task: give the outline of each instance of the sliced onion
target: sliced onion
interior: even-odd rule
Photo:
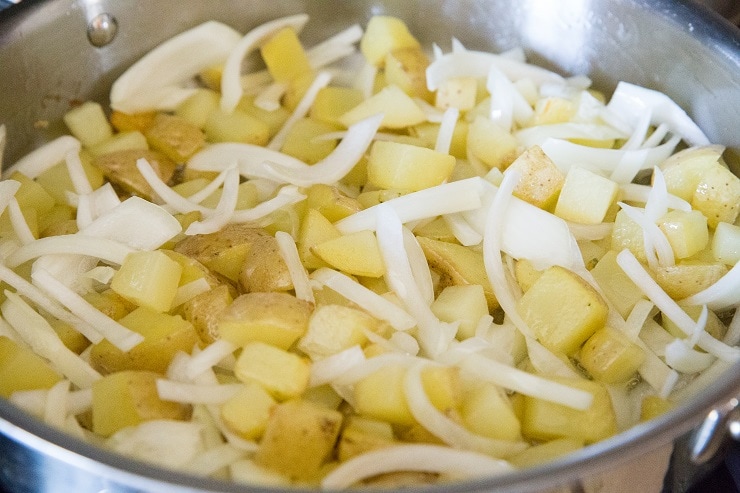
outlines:
[[[314,387],[334,382],[351,369],[365,362],[366,358],[360,346],[356,345],[324,358],[320,360],[314,361],[311,366],[311,372],[309,386]]]
[[[232,343],[223,339],[218,339],[201,351],[189,358],[186,364],[186,376],[190,379],[194,379],[208,370],[233,353],[238,347]]]
[[[268,162],[279,164],[284,167],[298,169],[307,165],[303,162],[289,155],[257,145],[242,143],[217,143],[206,147],[192,156],[188,162],[187,167],[194,170],[222,172],[234,163],[238,163],[240,175],[249,178],[269,178],[270,176],[264,169],[263,163]]]
[[[282,231],[277,231],[275,235],[281,255],[287,266],[292,282],[296,297],[313,304],[315,300],[307,272],[300,259],[295,241],[291,235]]]
[[[66,154],[65,159],[67,169],[75,191],[79,195],[92,193],[93,189],[85,172],[79,155],[79,151],[72,150]]]
[[[44,255],[57,254],[76,254],[94,257],[113,264],[120,265],[125,257],[136,250],[117,241],[104,238],[97,238],[79,234],[60,235],[41,238],[20,247],[6,259],[5,264],[9,267],[14,268],[25,262]]]
[[[648,199],[652,187],[633,183],[621,185],[622,195],[622,200],[626,202],[637,202],[646,203]],[[672,194],[667,194],[667,208],[687,212],[691,211],[691,206],[688,202],[681,198]]]
[[[297,203],[305,199],[306,195],[302,194],[296,187],[290,186],[284,186],[278,192],[275,197],[265,201],[250,209],[246,209],[235,211],[231,217],[231,223],[243,223],[256,221],[283,207]]]
[[[530,147],[534,145],[540,145],[550,138],[557,139],[582,139],[605,140],[624,138],[624,133],[610,126],[596,123],[588,123],[567,122],[563,123],[538,125],[522,129],[513,134],[525,147]]]
[[[27,245],[35,241],[36,239],[27,222],[15,197],[12,197],[7,207],[12,227],[18,241],[23,245]]]
[[[458,109],[450,106],[444,113],[435,144],[435,151],[444,154],[449,154],[450,146],[457,121],[460,113]]]
[[[281,107],[281,99],[285,93],[288,87],[288,83],[280,83],[274,82],[258,93],[254,100],[254,105],[259,108],[270,112],[275,111]]]
[[[187,302],[199,295],[212,289],[207,280],[203,277],[200,277],[195,280],[178,287],[175,296],[172,301],[171,305],[171,309],[174,309]]]
[[[59,163],[64,161],[67,155],[71,151],[75,151],[79,152],[81,148],[81,143],[76,138],[66,135],[57,138],[35,149],[24,156],[14,164],[3,171],[3,177],[9,177],[16,171],[21,173],[29,178],[34,179],[47,170]]]
[[[0,214],[2,214],[5,210],[9,204],[14,198],[16,193],[20,187],[20,182],[13,180],[4,180],[0,182]]]
[[[239,174],[236,165],[226,170],[221,196],[215,210],[203,220],[193,222],[184,233],[188,235],[207,234],[214,233],[220,230],[230,222],[234,214],[237,204],[239,188]]]
[[[472,246],[480,244],[482,240],[482,235],[473,228],[470,225],[460,213],[443,214],[442,218],[460,244],[464,246]]]
[[[353,45],[359,41],[363,34],[363,30],[360,25],[354,24],[320,43],[313,46],[305,51],[311,67],[316,70],[321,68],[349,55],[356,52],[356,50]]]
[[[244,458],[248,454],[244,449],[237,448],[230,444],[222,444],[200,453],[189,461],[186,469],[188,473],[203,476],[209,476],[218,471]]]
[[[740,262],[737,262],[726,274],[713,284],[707,288],[685,299],[682,302],[689,305],[706,305],[715,311],[719,311],[740,305]]]
[[[231,398],[237,391],[243,387],[242,383],[211,385],[205,385],[184,383],[161,378],[156,381],[157,390],[160,399],[167,401],[194,404],[222,404]]]

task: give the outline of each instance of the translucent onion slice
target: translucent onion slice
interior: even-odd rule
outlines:
[[[192,223],[185,232],[186,235],[207,234],[214,233],[220,230],[229,223],[233,216],[236,208],[238,198],[239,186],[239,174],[236,166],[233,166],[226,170],[221,196],[215,210],[204,219]]]
[[[63,429],[67,414],[67,398],[70,388],[70,381],[65,379],[58,382],[49,389],[47,395],[43,418],[45,423],[56,428]]]
[[[184,197],[180,195],[165,183],[161,179],[149,162],[145,158],[137,159],[136,165],[138,170],[157,196],[172,211],[179,213],[186,213],[194,211],[199,211],[203,213],[208,213],[213,210],[198,205],[196,202]],[[222,171],[217,178],[212,181],[209,185],[214,183],[223,181],[229,168],[226,170]]]
[[[458,241],[464,246],[472,246],[480,244],[482,240],[482,235],[475,230],[470,225],[460,213],[444,214],[442,218]]]
[[[187,378],[191,380],[197,377],[213,367],[233,353],[238,347],[232,343],[223,339],[219,339],[188,359],[185,370]]]
[[[693,305],[706,305],[711,309],[717,311],[725,310],[732,307],[736,307],[740,305],[740,262],[737,262],[725,275],[712,285],[702,291],[682,300],[682,303]]]
[[[160,399],[168,401],[193,404],[222,404],[232,397],[243,385],[239,383],[227,384],[207,385],[193,384],[174,381],[161,378],[155,382]]]
[[[79,356],[66,347],[49,323],[17,294],[5,291],[6,300],[2,305],[2,314],[4,318],[33,350],[37,354],[50,361],[57,370],[79,388],[88,388],[102,376]]]
[[[448,154],[450,149],[450,145],[452,141],[453,133],[460,113],[458,109],[451,106],[450,108],[446,109],[442,118],[435,145],[435,151],[444,154]]]
[[[297,203],[305,199],[307,196],[298,191],[297,187],[291,186],[284,186],[278,192],[275,197],[265,201],[250,209],[237,210],[231,215],[231,223],[240,223],[256,221],[283,207]]]
[[[621,185],[622,195],[622,200],[626,202],[637,202],[646,203],[652,188],[651,186],[632,183]],[[666,198],[668,208],[681,211],[688,212],[691,210],[691,205],[686,201],[672,194],[668,194]]]
[[[13,180],[4,180],[0,182],[0,214],[2,214],[5,210],[9,204],[14,198],[16,193],[20,187],[20,182]]]
[[[94,257],[113,264],[120,265],[125,257],[136,250],[117,241],[104,238],[97,238],[79,234],[60,235],[41,238],[20,247],[6,259],[5,264],[9,267],[13,268],[25,262],[44,255],[57,254],[76,254]]]
[[[277,19],[267,22],[253,29],[231,46],[224,65],[221,82],[221,108],[224,112],[231,113],[236,107],[243,94],[243,90],[241,82],[241,69],[242,63],[246,56],[257,48],[271,36],[281,29],[291,27],[297,31],[301,30],[310,17],[304,13]]]
[[[321,487],[326,490],[343,489],[348,488],[364,480],[380,474],[407,471],[417,471],[443,474],[458,480],[470,478],[495,475],[513,471],[513,467],[508,462],[475,452],[455,450],[444,446],[426,445],[397,445],[385,447],[356,456],[342,463],[327,474],[321,482]]]
[[[664,93],[622,81],[617,86],[606,108],[633,127],[646,112],[650,112],[652,125],[657,125],[664,123],[668,125],[672,132],[680,136],[690,145],[709,145],[709,140],[701,130],[682,108]]]
[[[582,139],[605,140],[624,138],[625,134],[617,129],[607,125],[595,123],[566,122],[566,123],[549,124],[532,126],[515,132],[515,137],[526,147],[530,147],[534,145],[540,145],[549,138],[560,139]]]
[[[648,262],[653,270],[661,266],[671,266],[675,265],[675,257],[671,246],[666,236],[656,223],[648,218],[646,213],[639,210],[638,208],[619,202],[618,204],[631,220],[638,224],[643,230],[644,248]]]
[[[440,185],[404,195],[387,201],[383,203],[392,209],[403,223],[434,217],[445,214],[460,212],[477,209],[482,206],[481,197],[484,181],[485,180],[475,177]],[[340,220],[335,225],[343,235],[367,229],[374,231],[377,227],[376,205]]]
[[[188,462],[186,469],[188,473],[203,476],[209,476],[222,469],[229,466],[233,463],[243,459],[248,454],[244,449],[237,448],[230,444],[223,444],[201,452]]]
[[[604,223],[589,225],[570,222],[567,222],[568,229],[576,240],[589,240],[594,241],[603,239],[612,234],[614,223]]]
[[[280,101],[288,87],[288,83],[280,83],[274,82],[258,93],[254,100],[254,105],[257,107],[270,112],[275,111],[280,108],[281,104]]]
[[[241,34],[225,24],[214,21],[209,21],[173,37],[153,49],[126,70],[113,84],[110,95],[111,108],[128,113],[156,110],[173,110],[178,104],[191,95],[195,89],[183,87],[186,83],[204,69],[224,62],[240,41]]]
[[[210,290],[211,286],[205,278],[201,277],[195,280],[178,287],[174,298],[171,305],[171,310],[176,308],[199,295]]]
[[[408,368],[403,382],[404,392],[409,409],[414,418],[428,431],[453,448],[473,451],[499,458],[506,458],[523,451],[528,446],[523,442],[516,442],[497,440],[474,434],[439,411],[432,403],[426,393],[422,379],[422,370],[430,363],[420,363]]]
[[[397,305],[367,288],[353,279],[341,273],[328,268],[319,268],[311,274],[311,279],[335,291],[356,304],[374,316],[389,323],[394,329],[404,331],[416,326],[416,320],[403,309]]]
[[[187,164],[188,168],[193,170],[222,172],[234,163],[238,163],[240,175],[249,178],[270,178],[270,176],[264,169],[263,163],[268,162],[279,164],[284,167],[298,169],[307,165],[303,162],[289,155],[260,146],[243,143],[216,143],[208,146],[191,157]]]
[[[173,420],[157,419],[142,422],[138,425],[124,428],[116,433],[106,440],[106,444],[117,452],[147,462],[170,468],[184,468],[188,466],[198,452],[202,450],[202,426],[197,423]]]
[[[310,66],[314,69],[319,69],[356,52],[356,50],[353,45],[359,41],[363,34],[363,30],[359,24],[354,24],[320,43],[313,46],[306,51]]]
[[[36,239],[27,222],[15,197],[12,197],[7,207],[11,224],[17,239],[23,245],[31,244]]]
[[[81,195],[92,193],[93,189],[83,167],[78,151],[72,150],[65,155],[65,163],[71,180],[76,193]]]
[[[295,241],[291,235],[283,231],[277,231],[275,235],[281,255],[287,266],[294,290],[297,298],[312,303],[315,301],[308,274],[300,259]]]
[[[20,172],[29,178],[34,179],[48,169],[65,160],[67,153],[71,151],[75,151],[79,152],[81,148],[81,143],[76,138],[66,135],[57,138],[31,151],[11,166],[3,170],[3,178],[6,178],[16,171]]]
[[[660,309],[663,314],[675,323],[677,327],[688,336],[692,334],[695,327],[695,322],[655,281],[628,249],[624,249],[617,256],[617,263],[627,275],[656,306]],[[698,339],[697,344],[704,350],[725,361],[732,362],[740,360],[740,349],[728,346],[704,331]],[[733,295],[737,296],[737,288]]]
[[[328,156],[316,163],[310,166],[304,164],[301,168],[285,167],[278,163],[266,162],[265,167],[274,179],[297,186],[306,187],[321,183],[330,184],[340,180],[350,171],[364,155],[371,143],[383,119],[383,115],[375,115],[362,120],[350,126],[344,138]]]
[[[314,361],[311,366],[311,373],[309,383],[310,388],[330,383],[336,380],[343,375],[349,370],[365,362],[366,358],[361,347],[356,345],[320,360]]]

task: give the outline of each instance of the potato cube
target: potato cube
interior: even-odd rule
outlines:
[[[669,411],[675,407],[674,403],[668,400],[655,395],[649,395],[644,397],[641,404],[640,421],[647,421],[663,414]]]
[[[5,336],[0,336],[0,397],[8,398],[14,392],[18,391],[50,388],[62,379],[61,375],[51,367],[49,363],[30,349],[22,346]]]
[[[442,83],[436,92],[435,106],[443,110],[450,108],[456,108],[461,111],[467,111],[475,107],[478,87],[478,80],[472,77],[451,77]]]
[[[301,300],[290,294],[278,292],[254,292],[240,295],[224,310],[218,318],[217,329],[222,339],[229,341],[238,346],[242,346],[253,341],[259,341],[283,349],[287,349],[306,332],[311,312],[311,306],[308,302]]]
[[[238,110],[258,119],[268,125],[269,131],[269,136],[272,137],[281,129],[291,114],[289,110],[283,106],[269,111],[259,107],[254,104],[254,97],[250,96],[244,96],[239,102],[237,106]]]
[[[713,228],[721,222],[734,223],[740,212],[740,179],[727,168],[720,164],[716,164],[702,174],[691,199],[692,207],[700,211],[707,217],[708,225]]]
[[[314,209],[321,213],[327,220],[333,223],[348,216],[360,211],[363,207],[358,200],[350,197],[340,191],[337,187],[324,184],[314,184],[307,191],[306,206],[310,209]]]
[[[716,282],[727,273],[728,269],[724,264],[699,261],[684,261],[672,266],[659,266],[654,274],[656,281],[668,295],[677,300],[681,300],[699,292],[707,288]]]
[[[260,47],[262,57],[272,78],[277,82],[287,82],[306,72],[312,71],[308,58],[298,37],[295,30],[289,26],[278,31]]]
[[[616,199],[619,187],[616,182],[583,168],[573,166],[568,171],[555,207],[554,213],[565,220],[585,224],[598,224],[603,221],[608,211]]]
[[[210,114],[219,108],[220,102],[220,96],[218,92],[210,89],[203,88],[199,88],[188,98],[181,103],[176,109],[174,114],[200,129],[204,128]]]
[[[363,378],[356,383],[354,388],[355,408],[359,415],[388,422],[392,424],[410,426],[416,422],[408,407],[405,395],[404,380],[407,369],[399,365],[388,365]]]
[[[60,229],[60,225],[69,225],[71,220],[76,224],[75,215],[75,209],[65,204],[57,204],[46,213],[37,217],[37,225],[40,237],[51,236],[58,234],[67,234],[67,226]],[[75,233],[78,231],[76,227],[71,233]]]
[[[152,201],[154,197],[151,187],[138,170],[137,161],[143,158],[149,163],[162,181],[166,183],[170,181],[175,173],[176,163],[157,151],[145,149],[128,149],[111,152],[96,157],[93,161],[93,165],[100,170],[105,177],[111,182],[127,192]]]
[[[410,48],[403,48],[394,50],[386,54],[384,62],[384,72],[386,83],[396,85],[412,97],[417,97],[425,100],[431,103],[433,96],[432,92],[427,88],[426,77],[426,70],[429,64],[429,60],[423,50],[418,47],[412,47]]]
[[[401,90],[398,86],[390,85],[373,95],[342,115],[339,119],[339,123],[347,127],[366,118],[382,113],[384,117],[381,124],[381,128],[397,129],[415,125],[426,121],[426,115],[412,98]]]
[[[727,328],[717,314],[713,310],[708,310],[707,319],[704,330],[713,337],[718,340],[722,340],[727,332]],[[661,324],[666,331],[673,337],[684,339],[688,336],[668,317],[662,317]],[[699,305],[680,307],[695,321],[699,319],[703,307]]]
[[[565,175],[542,150],[539,146],[533,146],[520,155],[510,166],[510,168],[519,170],[522,176],[517,186],[513,191],[514,195],[542,209],[549,210],[554,206],[565,181]]]
[[[136,306],[116,293],[110,288],[99,293],[95,291],[88,292],[82,296],[85,300],[107,316],[115,320],[119,320],[136,308]]]
[[[519,142],[507,129],[487,118],[478,116],[470,125],[467,138],[467,146],[470,153],[489,168],[505,169],[520,155]]]
[[[515,467],[524,468],[543,464],[583,448],[584,444],[583,440],[571,438],[560,438],[537,444],[514,456],[508,459]]]
[[[359,232],[345,235],[316,244],[311,250],[314,254],[329,265],[348,274],[371,277],[382,277],[385,272],[385,267],[375,235],[371,230],[364,230]]]
[[[111,281],[111,289],[123,297],[139,306],[147,307],[160,312],[169,311],[178,288],[183,267],[159,250],[133,252],[126,256],[120,268],[114,275]]]
[[[265,430],[271,411],[277,403],[264,388],[254,382],[246,382],[237,393],[223,404],[220,409],[221,416],[228,428],[239,436],[248,440],[258,439]]]
[[[342,431],[338,444],[337,453],[339,461],[344,461],[366,452],[394,444],[394,439],[392,426],[386,422],[354,415],[345,419],[345,425]]]
[[[302,222],[297,243],[297,247],[299,255],[304,266],[308,269],[315,269],[329,265],[312,253],[312,248],[318,244],[341,236],[341,234],[328,219],[315,209],[309,208],[306,212],[305,216]]]
[[[308,118],[302,118],[293,125],[287,135],[286,139],[281,148],[281,152],[292,156],[308,164],[314,164],[328,156],[336,147],[337,141],[333,139],[329,140],[323,139],[317,139],[322,135],[338,130],[340,127]]]
[[[66,347],[75,353],[79,354],[90,346],[90,342],[84,335],[79,332],[72,326],[57,319],[50,319],[49,323],[59,338]]]
[[[446,286],[439,294],[430,307],[433,313],[441,320],[447,322],[459,322],[457,338],[461,340],[473,337],[478,324],[483,317],[489,314],[487,302],[484,291],[483,286],[474,284],[454,285]]]
[[[310,117],[314,120],[332,125],[340,125],[339,121],[339,117],[362,102],[364,98],[363,94],[361,90],[352,88],[335,86],[328,86],[319,90],[310,111]]]
[[[705,248],[709,241],[709,236],[706,217],[699,211],[695,210],[689,211],[671,210],[658,220],[658,225],[665,235],[668,240],[677,259],[689,258]]]
[[[692,197],[703,174],[717,164],[723,151],[723,146],[711,146],[693,147],[682,150],[672,155],[660,165],[668,192],[690,202]]]
[[[47,193],[53,197],[57,204],[66,204],[67,200],[66,191],[75,191],[65,162],[61,162],[56,165],[48,169],[36,177],[35,181],[44,188]],[[102,172],[98,168],[94,166],[88,153],[82,152],[80,156],[82,164],[85,174],[93,189],[96,189],[103,185],[104,179]]]
[[[292,112],[294,111],[299,103],[315,80],[316,75],[313,71],[309,71],[302,74],[289,81],[288,85],[282,100],[283,107]]]
[[[382,65],[387,54],[396,50],[407,48],[419,48],[420,44],[416,38],[410,33],[404,21],[398,18],[387,16],[376,15],[371,18],[366,27],[362,38],[360,42],[360,50],[368,62],[374,65],[378,66]]]
[[[245,344],[235,364],[234,373],[239,380],[246,383],[253,381],[261,384],[277,401],[283,401],[300,396],[307,388],[310,375],[310,363],[304,358],[274,346],[258,341]]]
[[[579,354],[578,358],[580,363],[595,379],[607,383],[624,383],[632,377],[645,359],[644,351],[619,331],[607,326],[598,330],[586,341]]]
[[[486,383],[466,392],[463,399],[461,410],[461,416],[466,427],[474,433],[497,440],[518,441],[522,439],[520,422],[506,393],[500,388],[494,384]]]
[[[119,132],[125,132],[136,131],[143,133],[151,126],[158,112],[150,111],[130,114],[115,110],[113,110],[109,118],[110,123],[115,130]]]
[[[172,315],[157,312],[145,307],[139,307],[119,320],[120,324],[144,336],[144,340],[127,352],[122,351],[106,340],[93,345],[90,354],[91,365],[103,373],[111,373],[124,370],[146,370],[161,373],[165,372],[175,354],[180,351],[190,354],[194,347],[201,342],[192,324],[178,315]]]
[[[115,134],[109,138],[102,141],[87,149],[93,157],[99,157],[108,154],[123,151],[131,151],[133,150],[140,151],[149,149],[148,143],[144,134],[138,130],[131,130],[133,131],[122,132]]]
[[[731,266],[735,265],[740,259],[740,226],[735,225],[723,222],[719,222],[716,226],[711,245],[713,255],[716,260]]]
[[[608,308],[604,300],[590,285],[574,272],[558,266],[547,268],[543,273],[517,303],[518,310],[524,320],[534,332],[541,343],[553,351],[568,355],[572,354],[597,330],[604,326],[608,312]]]
[[[467,159],[467,143],[470,124],[464,120],[457,120],[450,145],[449,153],[458,159],[463,160]],[[436,144],[440,127],[439,123],[425,122],[415,126],[409,130],[412,135],[422,140],[425,147],[433,148]]]
[[[258,464],[281,473],[292,480],[306,481],[317,480],[321,469],[332,453],[339,434],[343,418],[342,414],[336,410],[328,409],[306,401],[293,400],[276,406],[271,413],[262,439],[254,459]]]
[[[635,222],[621,209],[615,217],[611,238],[611,251],[619,252],[626,248],[641,262],[647,262],[646,253],[644,247],[644,237],[642,228]]]
[[[205,133],[207,140],[211,142],[238,142],[264,146],[269,142],[270,129],[268,125],[262,121],[242,111],[236,110],[231,113],[226,113],[217,108],[209,114],[203,129]]]
[[[485,270],[482,253],[455,243],[450,243],[419,236],[417,239],[423,251],[431,269],[440,274],[441,278],[439,285],[440,289],[450,285],[479,285],[483,287],[488,305],[489,311],[496,309],[499,305],[491,288]]]
[[[157,419],[172,419],[179,420],[186,419],[188,414],[187,407],[175,402],[163,401],[159,397],[155,381],[163,376],[157,373],[145,371],[121,371],[106,376],[94,383],[92,387],[92,426],[93,432],[100,436],[107,437],[124,428],[137,425],[145,421]]]
[[[113,131],[100,104],[92,101],[87,101],[65,113],[63,119],[70,131],[85,147],[91,147],[113,136]]]
[[[462,401],[462,384],[459,372],[459,368],[455,367],[439,366],[430,366],[423,369],[421,376],[423,387],[430,401],[437,409],[446,414],[455,413],[460,406]]]
[[[192,324],[201,340],[206,343],[211,343],[220,338],[219,325],[220,314],[233,302],[230,286],[222,284],[213,288],[194,297],[182,305],[182,313],[184,318]]]
[[[542,270],[537,270],[532,263],[526,259],[518,259],[514,266],[514,272],[516,280],[523,292],[526,292],[542,274]]]
[[[320,306],[312,313],[308,323],[308,329],[297,345],[299,349],[313,358],[318,359],[337,353],[356,345],[363,345],[367,340],[366,331],[374,332],[379,324],[378,320],[363,311],[357,309],[334,304]]]
[[[16,192],[15,197],[21,209],[32,208],[40,215],[48,213],[55,206],[55,200],[40,184],[19,172],[13,172],[9,179],[20,182],[20,186]]]
[[[529,396],[524,396],[524,404],[522,424],[522,431],[525,437],[537,440],[550,440],[558,438],[570,438],[583,441],[588,444],[603,440],[615,434],[617,430],[615,414],[607,388],[603,384],[583,379],[553,378],[557,382],[590,392],[593,396],[593,401],[590,407],[583,411]]]
[[[390,141],[375,141],[371,147],[367,167],[368,179],[369,183],[381,189],[395,189],[403,191],[417,191],[444,183],[450,177],[457,160],[453,156],[422,147]]]
[[[591,272],[606,298],[611,302],[623,318],[627,318],[638,301],[644,298],[643,293],[625,273],[616,261],[617,253],[613,250],[608,250],[601,258]]]
[[[254,184],[250,181],[246,181],[239,184],[235,209],[240,210],[249,209],[256,206],[260,202],[259,197],[259,193]],[[216,208],[223,194],[223,188],[219,188],[200,203],[205,207]]]
[[[176,163],[183,163],[202,148],[205,142],[205,136],[202,130],[182,117],[165,114],[158,114],[145,134],[150,147],[161,152]]]
[[[535,105],[535,113],[530,124],[531,126],[560,123],[567,122],[572,118],[576,111],[574,103],[570,99],[552,96],[539,99]]]

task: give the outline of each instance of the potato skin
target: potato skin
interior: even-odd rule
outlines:
[[[127,193],[139,196],[148,200],[153,200],[153,191],[136,167],[137,159],[144,158],[149,162],[162,181],[168,183],[173,178],[176,168],[176,164],[162,153],[151,150],[124,150],[107,153],[96,158],[92,163],[99,169],[109,181]]]

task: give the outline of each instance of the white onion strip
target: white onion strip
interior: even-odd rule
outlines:
[[[239,174],[236,165],[227,169],[221,196],[215,210],[203,220],[192,222],[185,232],[185,235],[208,234],[217,232],[229,223],[235,211],[238,199],[239,185]]]
[[[460,479],[495,475],[513,471],[513,467],[505,461],[474,452],[454,450],[444,446],[426,445],[401,445],[385,447],[359,455],[344,462],[327,474],[321,482],[321,489],[332,490],[348,488],[363,480],[381,474],[399,471],[418,471],[444,474],[456,479]]]
[[[651,186],[632,183],[621,185],[622,194],[621,199],[626,202],[637,202],[646,203],[652,188]],[[688,212],[691,210],[691,206],[688,202],[681,198],[672,194],[668,194],[666,199],[668,208],[681,211]]]
[[[69,176],[72,182],[75,192],[80,195],[92,193],[93,189],[83,167],[82,162],[79,155],[79,151],[72,150],[66,154],[65,161]]]
[[[726,274],[713,284],[707,288],[683,300],[683,303],[691,305],[705,305],[714,310],[723,310],[731,307],[740,305],[740,262],[737,262]]]
[[[3,171],[3,177],[8,177],[17,171],[29,178],[34,179],[45,171],[59,163],[64,161],[68,152],[73,151],[79,152],[81,148],[81,143],[75,138],[71,136],[61,136],[35,149],[24,156],[14,164]]]
[[[51,387],[47,393],[43,419],[45,423],[56,428],[63,429],[67,415],[67,403],[70,386],[70,380],[61,380]]]
[[[189,461],[187,465],[187,472],[194,475],[209,476],[223,468],[228,466],[246,457],[247,451],[237,448],[230,444],[223,444],[201,452]]]
[[[182,196],[175,191],[164,182],[155,171],[149,162],[145,158],[137,159],[136,166],[141,175],[150,186],[155,194],[168,206],[175,212],[180,213],[186,213],[194,211],[199,211],[205,213],[213,212],[212,210],[198,205],[196,202]],[[228,168],[219,174],[220,175],[210,183],[217,183],[225,179]]]
[[[35,241],[36,239],[27,222],[15,197],[12,197],[7,208],[12,226],[18,240],[22,245],[26,245]]]
[[[160,378],[155,382],[160,399],[167,401],[194,404],[222,404],[232,397],[237,391],[243,387],[242,383],[228,384],[204,385],[179,382]]]
[[[624,249],[617,256],[617,262],[624,272],[661,311],[664,315],[674,322],[678,328],[688,336],[692,334],[695,327],[695,322],[656,282],[628,249]],[[732,362],[740,359],[740,349],[731,347],[716,339],[704,331],[696,342],[702,349],[725,361]]]
[[[209,291],[211,287],[207,280],[203,276],[188,283],[178,287],[174,298],[171,304],[171,309],[174,309],[191,300],[200,294]]]
[[[303,162],[289,155],[257,145],[242,143],[227,142],[212,144],[192,156],[188,162],[187,167],[194,170],[222,172],[234,163],[238,163],[240,175],[249,178],[268,178],[271,176],[264,170],[263,162],[277,163],[284,167],[296,169],[307,166]]]
[[[288,83],[281,83],[273,82],[260,92],[254,99],[254,105],[259,108],[270,112],[275,111],[281,107],[280,101],[288,87]]]
[[[250,209],[237,210],[231,215],[230,223],[244,223],[258,220],[283,207],[297,203],[305,199],[306,195],[302,194],[295,186],[284,186],[278,192],[275,197],[265,201]]]
[[[408,330],[416,325],[416,320],[402,308],[372,291],[346,275],[328,268],[319,268],[311,274],[311,279],[335,291],[356,304],[375,317],[388,322],[394,329],[402,331]]]
[[[213,367],[233,353],[238,347],[232,343],[223,339],[218,339],[204,349],[190,357],[186,365],[186,374],[189,379],[194,379]]]
[[[291,235],[283,231],[277,231],[275,235],[281,255],[287,266],[294,290],[297,298],[313,304],[315,301],[308,274],[300,259],[295,241]]]
[[[309,383],[309,387],[315,387],[333,382],[343,375],[349,370],[365,362],[366,358],[360,346],[356,345],[319,360],[315,361],[311,364],[311,371]]]
[[[391,208],[403,223],[439,216],[440,215],[471,210],[481,207],[482,179],[475,177],[440,185],[404,195],[387,201],[381,204]],[[348,234],[364,230],[376,230],[377,224],[376,205],[338,221],[335,225],[341,233]]]
[[[112,264],[120,265],[128,254],[137,250],[117,241],[104,238],[97,238],[79,234],[72,234],[68,235],[60,235],[41,238],[20,247],[7,257],[5,265],[12,268],[16,267],[32,259],[51,254],[76,254],[94,257]]]
[[[11,201],[20,187],[20,182],[13,180],[6,180],[0,181],[0,215],[4,212]]]
[[[241,68],[244,58],[251,52],[256,49],[271,36],[278,31],[286,27],[290,27],[297,31],[301,30],[310,17],[304,13],[273,20],[262,24],[250,31],[233,46],[224,64],[221,82],[221,90],[222,96],[220,105],[222,110],[227,113],[231,113],[236,107],[243,94],[241,79]]]
[[[40,285],[47,293],[69,309],[72,313],[92,326],[110,342],[119,349],[123,351],[128,351],[145,339],[142,335],[127,328],[103,313],[51,275],[48,271],[37,269],[32,273],[32,279]]]
[[[444,154],[449,154],[450,147],[452,140],[456,124],[460,113],[459,109],[450,106],[444,113],[439,129],[435,146],[435,151]]]
[[[472,246],[480,244],[482,240],[482,235],[473,228],[470,225],[460,213],[452,213],[441,216],[446,225],[448,226],[457,240],[464,246]]]
[[[363,34],[363,30],[360,25],[355,24],[347,28],[308,49],[306,53],[310,66],[314,69],[319,69],[355,52],[354,44],[360,40]]]

